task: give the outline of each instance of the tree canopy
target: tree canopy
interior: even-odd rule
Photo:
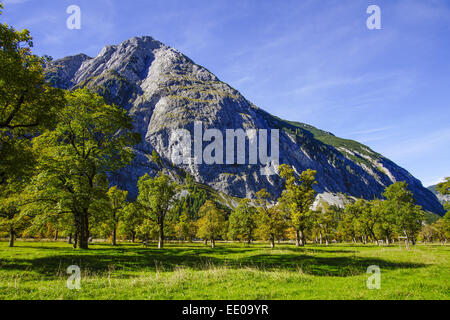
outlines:
[[[129,163],[133,156],[131,147],[139,141],[139,136],[132,132],[132,122],[125,110],[116,106],[106,104],[103,98],[87,89],[79,89],[72,92],[66,92],[67,105],[57,113],[57,124],[54,130],[48,130],[33,139],[33,150],[37,158],[36,174],[27,189],[30,206],[36,210],[53,210],[58,214],[69,211],[73,214],[75,228],[79,241],[80,248],[86,249],[88,245],[90,216],[101,211],[102,200],[106,199],[106,193],[108,189],[107,173],[115,171]]]

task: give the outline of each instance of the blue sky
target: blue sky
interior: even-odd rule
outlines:
[[[50,55],[57,58],[82,52],[92,56],[97,55],[103,46],[118,43],[133,36],[149,35],[179,50],[243,93],[247,98],[258,106],[280,117],[307,123],[345,138],[354,139],[366,144],[405,168],[427,185],[433,184],[450,175],[450,2],[446,0],[313,0],[309,1],[241,0],[128,0],[78,0],[4,0],[5,8],[2,20],[18,28],[29,28],[34,38],[35,53]],[[66,29],[66,8],[73,4],[80,6],[82,14],[81,30]],[[371,3],[381,7],[381,30],[368,30],[366,26],[367,8]]]

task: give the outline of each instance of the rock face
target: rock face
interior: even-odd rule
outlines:
[[[189,173],[199,182],[205,184],[218,191],[233,197],[251,197],[262,188],[266,188],[275,197],[280,195],[282,182],[278,175],[260,175],[260,164],[250,164],[247,153],[245,164],[197,164],[192,160],[188,164],[173,165],[172,153],[178,142],[172,137],[176,129],[186,129],[194,135],[194,122],[201,121],[204,129],[217,128],[225,137],[227,129],[279,129],[279,161],[293,166],[298,173],[309,168],[317,170],[318,192],[336,197],[362,197],[368,199],[379,198],[385,187],[397,181],[406,181],[417,200],[425,209],[440,214],[445,212],[435,195],[404,169],[365,146],[354,141],[342,139],[306,124],[282,120],[260,109],[247,100],[236,90],[219,80],[216,76],[181,53],[150,37],[135,37],[113,46],[106,46],[95,59],[82,54],[50,62],[46,68],[47,79],[55,86],[65,89],[88,87],[98,91],[109,103],[114,103],[128,110],[134,121],[136,130],[142,134],[143,142],[135,147],[136,158],[130,166],[113,175],[114,182],[135,196],[137,179],[145,173],[155,174],[163,167],[169,169],[175,179]],[[151,156],[154,149],[159,156]],[[205,147],[210,142],[203,142]]]

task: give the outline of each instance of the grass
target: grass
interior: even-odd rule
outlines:
[[[266,244],[253,244],[249,246],[237,243],[219,243],[214,250],[199,243],[187,244],[170,243],[162,250],[152,247],[144,248],[137,244],[121,244],[116,247],[101,243],[92,244],[89,251],[73,250],[68,244],[61,242],[26,242],[16,242],[16,247],[10,249],[5,242],[0,242],[0,299],[244,299],[450,299],[450,246],[437,244],[431,245],[418,245],[412,249],[342,244],[334,244],[330,247],[311,245],[301,248],[286,244],[279,245],[274,249],[269,249]],[[81,290],[69,290],[66,285],[67,278],[66,269],[69,265],[78,265],[81,269]],[[366,288],[367,268],[371,265],[378,265],[381,269],[381,290],[370,290]]]

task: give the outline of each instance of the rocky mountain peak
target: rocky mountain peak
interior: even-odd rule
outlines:
[[[77,55],[54,61],[47,66],[47,79],[55,86],[66,89],[89,87],[101,94],[107,101],[125,108],[133,117],[136,130],[141,133],[144,141],[135,147],[136,158],[132,164],[120,172],[114,174],[115,183],[135,197],[137,179],[145,173],[155,174],[162,168],[168,169],[177,180],[189,173],[196,181],[229,199],[247,197],[253,197],[258,190],[265,188],[275,196],[280,196],[282,181],[277,175],[271,176],[260,175],[260,166],[248,164],[188,164],[174,165],[171,155],[172,149],[177,142],[172,139],[174,130],[185,129],[193,134],[195,122],[201,122],[204,128],[214,128],[225,134],[227,129],[279,129],[280,163],[290,164],[297,173],[309,168],[317,170],[318,190],[322,199],[331,199],[339,205],[351,197],[362,197],[368,199],[380,197],[385,187],[397,181],[406,181],[417,198],[417,202],[427,210],[442,214],[444,209],[435,196],[407,171],[369,148],[355,141],[340,138],[306,124],[282,120],[256,107],[231,86],[222,82],[213,74],[178,51],[150,37],[134,37],[117,45],[105,46],[95,58]],[[160,157],[156,162],[151,155],[154,150]]]

